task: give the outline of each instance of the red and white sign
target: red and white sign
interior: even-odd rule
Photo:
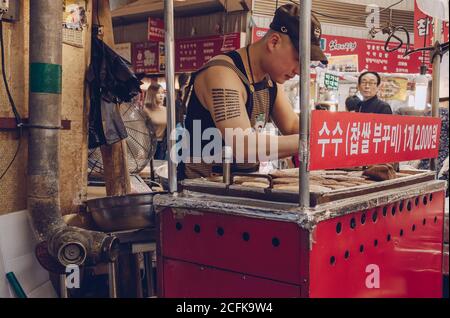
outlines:
[[[268,31],[270,29],[258,27],[253,27],[252,30],[252,43],[254,43],[262,39]]]
[[[322,35],[322,42],[325,54],[329,56],[358,55],[358,67],[359,71],[368,70],[384,73],[418,73],[420,69],[420,62],[418,54],[415,54],[404,57],[405,49],[404,45],[399,50],[387,53],[384,48],[386,42],[377,40],[370,40],[346,37],[338,36]],[[388,50],[396,47],[400,43],[395,43],[391,42],[388,46]]]
[[[434,37],[434,19],[423,12],[419,8],[415,0],[414,17],[414,42],[416,48],[421,48],[427,46],[431,46],[435,43],[436,39]],[[442,31],[443,35],[443,39],[439,39],[441,43],[449,41],[449,22],[447,21],[443,23]],[[431,71],[430,60],[430,55],[428,51],[425,54],[425,62]],[[414,53],[420,56],[421,60],[422,53]],[[425,43],[425,35],[427,39]]]
[[[434,37],[434,19],[423,12],[418,8],[416,0],[415,2],[414,19],[415,23],[414,38],[415,47],[417,48],[424,47],[424,42],[425,34],[427,37],[426,47],[433,45],[436,40]],[[442,43],[449,41],[449,22],[444,20],[442,29],[443,38],[438,40]]]
[[[175,41],[175,72],[192,72],[197,70],[210,60],[214,56],[241,48],[241,33],[232,33],[230,34],[197,38],[181,39]],[[132,49],[132,63],[136,73],[160,73],[165,71],[164,56],[164,43],[151,41],[147,42],[134,43]]]
[[[441,118],[390,115],[319,111],[312,111],[310,139],[310,170],[332,169],[411,160],[430,158],[436,158],[438,153],[441,125]]]
[[[141,43],[134,43],[132,46],[132,62],[135,73],[155,73],[159,71],[159,42],[143,42]]]
[[[230,33],[232,34],[210,36],[206,37],[193,38],[176,40],[175,47],[175,58],[176,72],[189,72],[196,71],[212,58],[214,56],[238,49],[241,47],[241,33]]]
[[[149,18],[148,21],[148,41],[163,42],[164,42],[165,36],[165,29],[164,20],[156,18]]]
[[[367,70],[375,71],[383,73],[419,73],[420,69],[420,65],[419,54],[415,54],[404,57],[405,50],[404,46],[396,51],[388,53],[384,49],[385,41],[363,39],[339,36],[322,35],[322,48],[328,57],[337,56],[358,55],[358,71]],[[253,43],[261,39],[267,33],[268,29],[264,28],[254,27],[252,34],[252,41]],[[396,47],[399,43],[390,42],[388,49]],[[338,71],[346,71],[345,68],[336,70]]]

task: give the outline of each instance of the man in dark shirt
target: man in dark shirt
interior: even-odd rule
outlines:
[[[376,72],[366,71],[361,74],[358,79],[358,87],[359,91],[363,98],[362,102],[356,95],[351,97],[347,98],[346,102],[346,106],[349,111],[353,111],[365,113],[392,114],[392,110],[389,104],[381,100],[377,96],[381,82],[381,76]]]

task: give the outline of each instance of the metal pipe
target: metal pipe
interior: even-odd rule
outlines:
[[[66,274],[61,274],[60,276],[59,274],[60,282],[60,298],[69,298],[69,296],[66,284]]]
[[[310,68],[311,14],[312,0],[302,0],[299,5],[300,7],[299,36],[300,48],[299,52],[300,68],[300,82],[299,86],[300,100],[300,125],[299,129],[300,133],[299,148],[300,171],[299,176],[300,180],[299,181],[299,203],[301,208],[309,208],[310,204],[309,188],[309,173],[308,169],[309,165],[309,140],[310,118]]]
[[[28,155],[28,209],[33,229],[39,241],[47,241],[48,252],[64,266],[73,264],[80,265],[86,261],[94,262],[111,259],[117,257],[118,242],[116,238],[103,233],[87,231],[82,229],[68,226],[62,219],[60,207],[59,162],[59,146],[60,132],[54,127],[59,127],[61,123],[62,54],[61,2],[52,0],[30,1],[30,58],[29,122]]]
[[[154,296],[153,281],[153,252],[149,251],[150,252],[145,252],[143,253],[144,257],[144,265],[146,276],[147,293],[147,297],[149,298]]]
[[[223,183],[227,185],[227,186],[231,184],[231,166],[233,159],[233,152],[232,147],[228,146],[224,146],[223,151]]]
[[[432,94],[431,98],[432,110],[432,117],[440,118],[439,111],[439,103],[440,91],[439,93],[440,85],[440,74],[441,58],[439,55],[434,58],[432,66],[433,73],[432,76]],[[435,23],[434,27],[435,33],[435,42],[441,42],[442,22],[440,19],[435,18]],[[438,163],[438,158],[432,158],[430,162],[430,169],[437,173]]]
[[[177,166],[175,158],[175,153],[172,159],[172,150],[175,150],[176,139],[175,130],[176,121],[175,116],[175,72],[174,49],[174,9],[173,0],[164,0],[165,32],[165,55],[166,69],[165,74],[167,94],[167,135],[170,138],[167,138],[168,164],[169,192],[173,193],[177,192]]]
[[[116,265],[116,261],[112,262],[109,262],[108,265],[108,276],[109,290],[109,294],[110,298],[118,298],[117,283]]]

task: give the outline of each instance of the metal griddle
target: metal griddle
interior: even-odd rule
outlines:
[[[270,184],[268,188],[258,188],[232,184],[228,186],[224,183],[214,182],[202,178],[185,180],[181,182],[181,190],[185,190],[189,191],[222,196],[245,198],[267,201],[285,203],[299,203],[299,193],[289,191],[274,189],[272,187],[272,181],[270,175],[252,174],[245,174],[239,173],[232,176],[243,176],[268,179]],[[400,172],[410,175],[391,180],[383,181],[365,185],[360,185],[343,189],[338,189],[325,192],[310,192],[310,207],[314,207],[317,205],[330,202],[337,200],[354,197],[387,190],[394,189],[427,181],[435,180],[435,172],[422,170],[405,170]]]

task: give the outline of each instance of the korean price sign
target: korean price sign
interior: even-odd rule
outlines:
[[[319,111],[312,111],[310,143],[310,170],[331,169],[361,166],[366,165],[422,159],[438,157],[441,123],[440,118],[390,115]]]
[[[165,36],[165,29],[164,20],[159,19],[155,18],[149,18],[148,21],[148,41],[160,42],[164,42]]]
[[[206,63],[213,57],[220,54],[237,49],[241,47],[241,37],[240,33],[229,33],[231,34],[209,36],[207,37],[192,38],[176,40],[175,45],[175,63],[177,72],[189,72],[196,71]]]
[[[333,90],[337,90],[338,89],[339,81],[339,77],[335,75],[328,73],[326,73],[324,79],[324,83],[326,88]]]

